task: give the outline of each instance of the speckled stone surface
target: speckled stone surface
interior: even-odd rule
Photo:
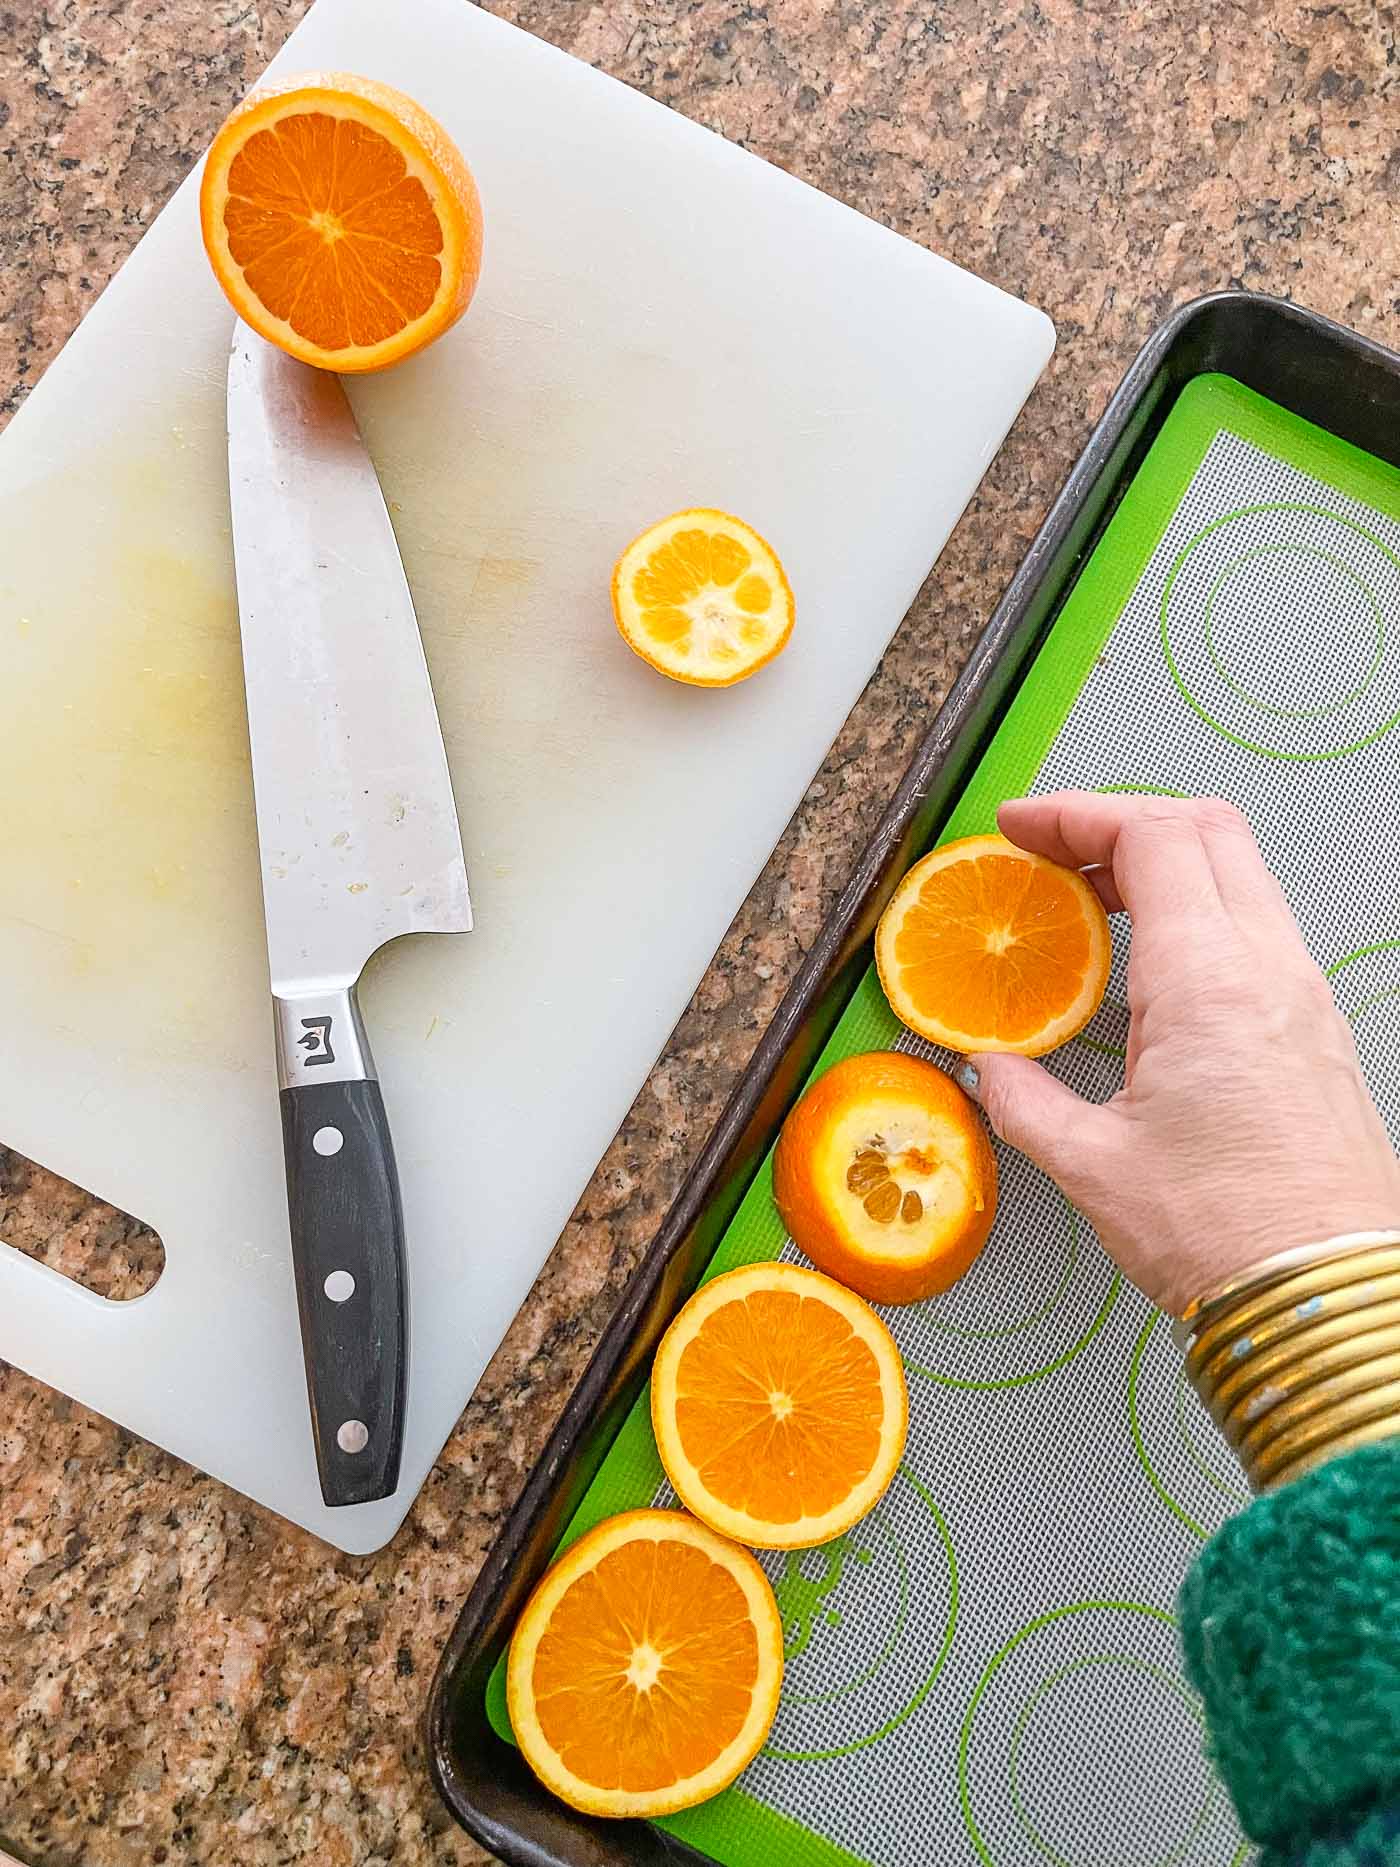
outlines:
[[[1227,283],[1284,293],[1391,343],[1400,338],[1396,185],[1400,177],[1400,10],[1387,5],[1255,0],[641,0],[497,0],[494,9],[1050,311],[1059,326],[1058,355],[705,979],[399,1536],[376,1558],[344,1558],[81,1408],[0,1366],[0,1847],[43,1867],[148,1867],[152,1863],[438,1867],[486,1858],[450,1827],[426,1780],[416,1726],[437,1652],[488,1544],[647,1242],[931,715],[1131,354],[1170,307]],[[304,10],[302,0],[0,0],[0,409],[16,407],[235,101]],[[0,1151],[0,1234],[65,1269],[86,1265],[112,1295],[139,1285],[151,1245],[131,1224]]]

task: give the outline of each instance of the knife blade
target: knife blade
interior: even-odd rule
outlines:
[[[302,364],[239,325],[229,359],[227,404],[230,504],[276,1043],[293,1260],[318,1476],[327,1506],[355,1504],[390,1495],[397,1485],[406,1394],[407,1286],[401,1203],[389,1126],[355,992],[364,963],[385,942],[404,933],[467,931],[471,914],[459,824],[439,721],[412,600],[379,482],[338,377]]]

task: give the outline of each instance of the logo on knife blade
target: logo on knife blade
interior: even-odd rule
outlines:
[[[303,1061],[307,1068],[335,1063],[335,1056],[330,1037],[332,1019],[328,1016],[301,1019],[305,1035],[297,1040],[298,1046],[307,1053]]]

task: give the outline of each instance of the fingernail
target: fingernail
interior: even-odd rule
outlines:
[[[980,1071],[969,1061],[964,1061],[954,1070],[954,1079],[959,1085],[972,1099],[977,1100],[980,1083]]]

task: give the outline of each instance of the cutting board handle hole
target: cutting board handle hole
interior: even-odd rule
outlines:
[[[146,1224],[0,1144],[0,1241],[109,1301],[122,1302],[147,1294],[157,1283],[165,1266],[165,1252],[159,1236]]]

